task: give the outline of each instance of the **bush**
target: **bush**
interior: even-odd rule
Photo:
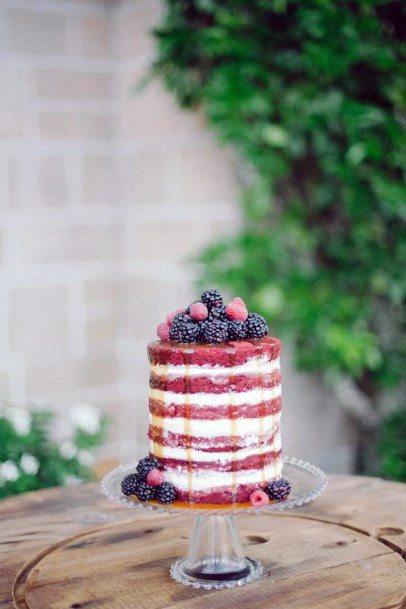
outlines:
[[[0,404],[0,498],[52,486],[76,484],[93,478],[91,467],[94,461],[93,452],[104,440],[108,420],[96,408],[86,405],[78,405],[68,409],[68,417],[61,419],[48,410],[31,412],[25,409]]]
[[[379,445],[379,451],[382,457],[381,470],[381,474],[387,478],[400,481],[406,481],[406,409],[403,409],[398,412],[392,414],[386,417],[383,421],[381,435]]]
[[[184,108],[202,107],[208,122],[221,141],[234,148],[249,169],[249,184],[243,197],[244,227],[236,237],[212,245],[201,255],[206,268],[204,277],[246,297],[249,306],[266,316],[275,332],[292,338],[297,366],[322,373],[356,421],[361,439],[370,433],[370,443],[375,443],[385,395],[399,387],[406,360],[403,319],[406,252],[404,234],[406,211],[404,181],[404,100],[405,72],[400,61],[404,47],[401,36],[402,3],[368,0],[354,2],[282,0],[166,0],[166,14],[156,31],[157,57],[154,68]],[[342,381],[351,384],[350,400],[340,389]],[[369,469],[360,459],[359,469]]]

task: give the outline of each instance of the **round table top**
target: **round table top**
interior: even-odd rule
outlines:
[[[264,566],[264,578],[241,588],[205,591],[182,586],[170,578],[169,567],[179,557],[186,554],[191,523],[191,516],[139,512],[112,503],[103,497],[97,484],[41,491],[0,501],[0,609],[207,609],[224,609],[236,606],[246,609],[334,609],[399,609],[406,606],[406,485],[373,478],[329,475],[329,488],[311,504],[287,512],[237,516],[248,556],[261,560]]]

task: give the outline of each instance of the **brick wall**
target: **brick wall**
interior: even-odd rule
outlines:
[[[143,454],[146,435],[146,403],[148,377],[145,347],[166,312],[193,298],[194,267],[184,264],[202,245],[233,230],[238,222],[236,178],[226,152],[216,145],[199,115],[179,111],[172,97],[155,81],[138,95],[133,86],[144,76],[153,56],[153,42],[149,32],[159,16],[159,0],[2,0],[0,6],[0,396],[13,402],[48,401],[61,411],[77,400],[99,404],[116,418],[105,456],[121,453],[123,459],[134,455],[134,439]],[[329,398],[310,379],[291,370],[289,357],[284,360],[285,411],[284,440],[288,452],[329,464],[334,469],[347,469],[346,425]]]
[[[49,401],[62,410],[76,400],[98,403],[117,418],[108,451],[114,453],[119,445],[124,456],[134,453],[134,438],[145,442],[145,413],[147,382],[145,343],[154,337],[155,327],[166,312],[193,297],[192,270],[182,262],[213,237],[232,229],[237,221],[235,177],[224,152],[215,145],[198,116],[180,112],[158,83],[151,84],[141,95],[134,92],[134,85],[141,79],[152,59],[152,40],[149,33],[159,14],[159,4],[156,0],[123,2],[43,0],[3,0],[0,6],[0,210],[0,396],[14,402]]]

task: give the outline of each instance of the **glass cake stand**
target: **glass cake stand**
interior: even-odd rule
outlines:
[[[254,507],[247,503],[228,505],[189,504],[176,501],[172,504],[164,505],[154,501],[144,502],[123,495],[121,491],[121,481],[127,475],[136,471],[137,461],[121,465],[106,475],[101,482],[102,491],[110,500],[132,508],[170,513],[191,514],[195,516],[191,536],[188,556],[177,560],[170,569],[171,576],[180,583],[197,588],[212,589],[231,588],[244,585],[261,577],[263,570],[262,564],[257,560],[244,556],[240,535],[235,515],[240,514],[261,514],[266,512],[279,511],[300,506],[313,500],[327,487],[327,481],[324,472],[312,464],[294,458],[284,457],[283,464],[283,477],[290,482],[292,489],[287,500],[276,502],[271,502],[265,506]]]

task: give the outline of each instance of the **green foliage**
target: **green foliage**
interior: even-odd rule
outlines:
[[[381,438],[379,444],[379,451],[382,457],[381,474],[385,477],[395,480],[406,482],[406,408],[390,415],[384,419],[381,434]]]
[[[105,438],[108,420],[95,407],[80,405],[69,410],[69,416],[64,420],[58,419],[51,411],[35,411],[31,413],[24,409],[0,405],[0,498],[52,486],[75,484],[93,478],[91,467],[93,460],[92,451],[102,443]]]
[[[405,367],[406,354],[402,331],[406,253],[405,229],[404,149],[405,71],[400,62],[404,49],[400,31],[402,3],[373,0],[336,2],[331,0],[165,0],[166,14],[156,32],[157,50],[155,69],[183,107],[202,106],[208,121],[221,141],[232,146],[253,170],[252,184],[242,199],[246,223],[237,237],[212,245],[203,254],[205,278],[244,296],[251,307],[264,315],[278,334],[289,335],[295,346],[297,364],[304,369],[322,371],[331,382],[338,375],[349,375],[370,398],[398,385]]]

